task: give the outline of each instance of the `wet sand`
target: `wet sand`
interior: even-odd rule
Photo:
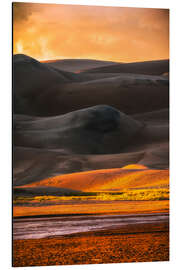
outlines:
[[[100,231],[79,233],[58,237],[39,239],[13,240],[13,266],[30,266],[61,265],[84,264],[118,263],[123,262],[134,262],[167,261],[169,260],[169,227],[168,222],[159,222],[161,223],[138,224],[134,225],[133,224],[117,229],[102,230]]]
[[[130,225],[131,230],[142,225],[146,226],[149,224],[157,224],[156,225],[163,223],[167,225],[169,221],[169,215],[166,213],[156,213],[152,214],[143,214],[113,215],[74,215],[51,217],[46,217],[22,218],[13,220],[13,240],[26,239],[38,239],[43,238],[56,237],[80,233],[113,230],[113,231],[117,229],[125,232]]]

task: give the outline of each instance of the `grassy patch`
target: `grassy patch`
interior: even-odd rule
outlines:
[[[46,196],[46,195],[30,197],[21,197],[19,196],[14,199],[14,204],[29,203],[36,203],[51,202],[70,201],[75,200],[73,201],[91,200],[110,201],[123,200],[136,201],[140,200],[141,201],[146,200],[150,201],[159,200],[168,200],[169,198],[169,191],[166,187],[166,189],[147,189],[125,190],[119,193],[107,192],[91,193],[93,194],[88,193],[88,195],[72,196]]]
[[[169,198],[169,190],[167,189],[141,189],[139,190],[129,190],[125,191],[120,194],[114,194],[104,193],[100,193],[96,198],[100,200],[168,200]]]

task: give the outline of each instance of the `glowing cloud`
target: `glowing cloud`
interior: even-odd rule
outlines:
[[[128,8],[112,7],[79,6],[67,5],[45,4],[20,3],[13,3],[13,35],[14,53],[22,53],[27,54],[40,60],[56,59],[62,56],[65,58],[95,58],[97,59],[129,62],[138,61],[169,58],[169,11],[161,9]]]

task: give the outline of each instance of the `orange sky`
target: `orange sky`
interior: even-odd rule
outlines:
[[[45,4],[20,3],[14,3],[13,8],[13,41],[14,53],[23,53],[40,60],[74,58],[82,58],[130,62],[147,60],[164,59],[169,58],[169,11],[164,9],[125,8],[115,7],[77,6],[69,5]]]

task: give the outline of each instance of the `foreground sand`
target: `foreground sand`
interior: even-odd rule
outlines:
[[[129,262],[169,261],[169,229],[167,223],[161,223],[159,224],[147,224],[143,225],[141,224],[133,226],[129,225],[123,229],[83,233],[73,234],[68,236],[46,239],[22,240],[14,240],[13,243],[14,250],[13,255],[13,266],[34,266],[57,265],[88,264],[112,263]]]

